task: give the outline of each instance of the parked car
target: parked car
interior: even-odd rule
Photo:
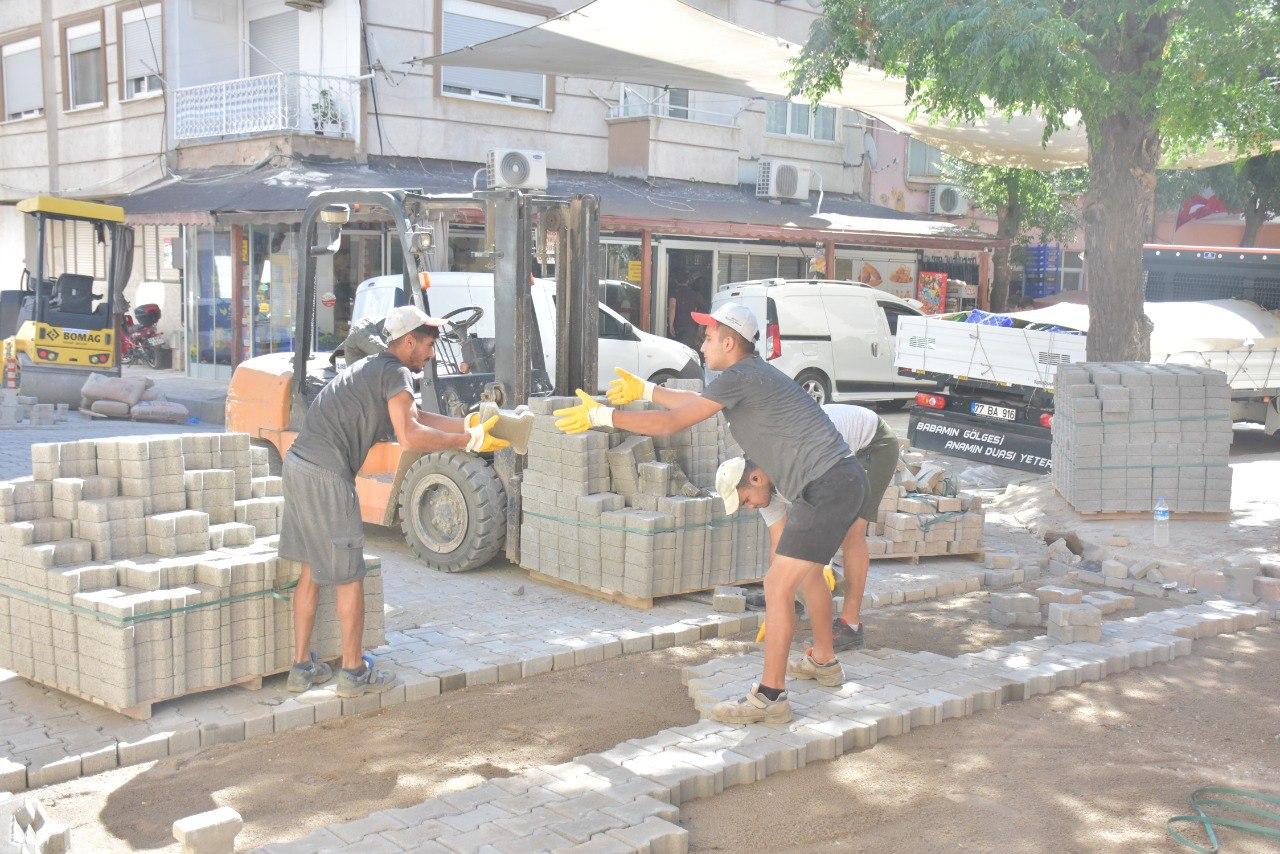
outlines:
[[[672,378],[703,378],[699,354],[683,344],[639,330],[602,302],[599,306],[599,387],[602,391],[614,377],[614,367],[621,367],[649,380],[659,383]],[[438,317],[459,309],[474,306],[482,309],[483,315],[467,332],[490,342],[495,338],[492,274],[468,272],[432,272],[427,298],[431,313]],[[401,275],[388,275],[368,279],[358,286],[352,309],[352,322],[372,316],[383,316],[395,306],[406,302]],[[532,286],[533,306],[548,375],[555,374],[555,302],[556,286],[554,280],[535,279]]]
[[[800,384],[820,405],[832,402],[913,400],[918,390],[936,385],[931,382],[899,376],[894,361],[896,326],[901,316],[920,316],[920,311],[909,301],[856,281],[770,279],[727,284],[713,297],[713,308],[729,300],[747,305],[765,326],[757,347],[761,355]]]

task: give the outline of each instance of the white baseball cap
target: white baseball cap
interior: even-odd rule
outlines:
[[[394,308],[387,316],[384,322],[384,328],[390,342],[424,326],[428,326],[438,329],[446,326],[446,321],[428,315],[421,309],[413,305],[405,305]]]
[[[746,461],[744,457],[739,456],[727,460],[718,467],[715,480],[716,491],[724,502],[726,513],[732,515],[739,509],[740,501],[738,491],[738,486],[744,474]]]
[[[726,302],[709,314],[698,312],[691,312],[692,317],[697,324],[707,327],[713,327],[718,324],[723,324],[739,334],[748,341],[755,341],[759,335],[759,327],[756,317],[750,309],[741,303],[733,302]]]

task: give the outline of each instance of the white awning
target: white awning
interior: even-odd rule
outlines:
[[[778,37],[747,29],[674,0],[593,0],[577,9],[530,28],[454,51],[411,61],[431,65],[484,68],[670,87],[750,97],[786,98],[789,94],[788,75],[801,47]],[[861,111],[950,154],[972,162],[1050,170],[1084,165],[1087,161],[1087,139],[1076,115],[1043,146],[1044,120],[1038,117],[992,118],[975,124],[955,125],[914,115],[906,97],[905,80],[862,66],[851,66],[844,75],[842,89],[825,97],[822,103]],[[1178,165],[1187,167],[1210,165],[1235,159],[1233,155],[1216,150]]]

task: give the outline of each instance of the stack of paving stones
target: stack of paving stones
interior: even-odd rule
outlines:
[[[1092,605],[1080,604],[1062,604],[1054,603],[1047,606],[1046,622],[1049,638],[1065,643],[1098,642],[1102,639],[1102,612]]]
[[[1008,627],[1037,627],[1042,624],[1041,609],[1041,599],[1032,594],[1013,592],[993,593],[991,597],[991,621],[998,625]]]
[[[0,482],[0,666],[32,680],[118,710],[148,709],[150,703],[261,677],[288,668],[292,657],[292,627],[287,590],[299,579],[300,565],[277,557],[275,542],[283,507],[279,478],[266,476],[267,459],[252,452],[245,434],[203,434],[194,436],[138,437],[32,445],[33,476]],[[383,643],[382,581],[377,559],[370,559],[371,573],[365,587],[365,647]],[[321,658],[338,654],[338,629],[331,591],[320,606],[314,646]]]
[[[63,854],[72,850],[70,828],[64,824],[51,820],[40,803],[34,799],[0,791],[0,854]]]
[[[68,404],[42,404],[36,397],[20,395],[16,389],[0,389],[0,428],[21,426],[44,427],[68,421],[69,409]]]
[[[568,437],[555,428],[554,410],[574,405],[576,399],[546,398],[533,401],[535,419],[522,483],[521,566],[593,591],[645,600],[760,579],[765,573],[768,551],[766,529],[758,513],[725,514],[722,501],[699,484],[713,484],[717,465],[736,451],[722,442],[723,432],[716,420],[661,440],[618,432],[591,431]],[[650,404],[637,403],[627,409],[644,409]]]
[[[1058,492],[1079,512],[1149,512],[1162,497],[1173,512],[1229,512],[1232,474],[1227,462],[1232,436],[1229,386],[1223,372],[1190,366],[1135,363],[1091,363],[1060,367],[1056,377],[1052,450],[1054,484]]]
[[[876,521],[868,526],[868,549],[871,557],[898,558],[947,555],[972,555],[980,552],[985,513],[980,496],[958,493],[941,468],[928,464],[920,452],[912,451],[903,441],[903,451],[893,480],[881,502]]]

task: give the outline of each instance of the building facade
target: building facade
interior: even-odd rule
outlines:
[[[553,193],[593,192],[602,198],[602,275],[620,282],[616,306],[641,327],[664,332],[669,288],[685,281],[704,292],[744,278],[822,276],[862,280],[912,296],[919,271],[937,268],[967,281],[970,301],[987,273],[988,238],[954,226],[969,220],[875,199],[876,169],[884,170],[887,131],[854,111],[635,84],[423,65],[412,60],[513,32],[574,8],[583,0],[426,0],[409,4],[395,0],[10,0],[0,6],[0,197],[10,201],[40,192],[116,200],[140,231],[130,300],[162,304],[162,327],[192,373],[224,377],[244,357],[292,347],[298,215],[309,191],[328,186],[402,186],[453,192],[469,190],[492,148],[543,151]],[[342,339],[355,286],[369,277],[399,272],[401,261],[382,224],[371,220],[345,232],[342,250],[319,274],[318,338],[323,345]],[[816,13],[805,0],[703,0],[693,5],[747,27],[803,42]],[[0,207],[0,283],[11,288],[20,275],[32,236],[11,207]],[[795,163],[811,182],[809,195],[780,203],[757,198],[754,187],[765,161]],[[92,235],[57,235],[50,261],[56,269],[94,269]],[[483,269],[479,233],[459,226],[450,234],[450,268]],[[882,154],[874,168],[865,142],[874,135]]]

